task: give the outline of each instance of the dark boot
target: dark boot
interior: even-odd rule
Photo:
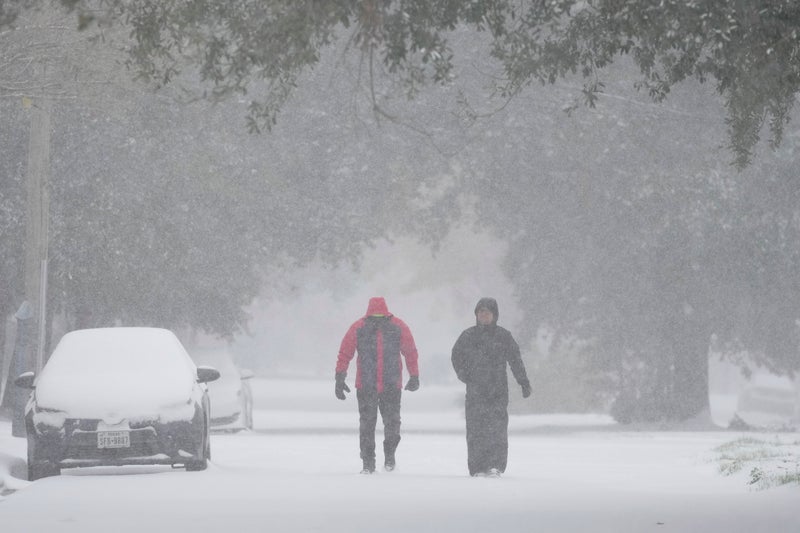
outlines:
[[[365,459],[364,461],[363,459],[363,467],[360,473],[363,474],[373,474],[375,471],[375,463],[374,459],[370,460]]]
[[[385,456],[385,460],[384,469],[389,472],[394,470],[396,466],[395,456],[393,452],[392,453]]]
[[[384,456],[385,460],[384,467],[385,471],[393,471],[396,466],[395,452],[401,437],[397,436],[393,439],[386,439],[383,444],[384,450]]]

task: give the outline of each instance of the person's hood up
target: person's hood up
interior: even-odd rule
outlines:
[[[497,324],[499,316],[499,311],[497,301],[493,298],[485,297],[480,299],[475,308],[474,312],[476,317],[479,309],[484,308],[492,312],[493,316],[493,324]]]
[[[389,316],[390,314],[386,303],[384,297],[372,297],[369,301],[366,316]]]

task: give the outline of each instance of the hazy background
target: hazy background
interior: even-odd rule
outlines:
[[[121,26],[77,33],[73,17],[51,7],[27,14],[1,35],[0,108],[0,310],[4,319],[4,365],[8,365],[14,341],[15,313],[25,298],[29,167],[37,154],[49,162],[48,290],[48,350],[66,329],[107,325],[157,325],[175,330],[189,343],[221,342],[261,375],[331,379],[339,341],[349,325],[364,313],[369,296],[380,295],[413,330],[422,359],[423,383],[452,380],[448,353],[458,333],[473,323],[477,298],[493,295],[500,303],[500,322],[518,338],[537,393],[525,408],[543,411],[612,410],[619,421],[685,419],[706,410],[711,380],[739,385],[747,373],[716,373],[708,365],[722,353],[733,368],[743,367],[743,357],[784,375],[800,367],[800,224],[797,164],[800,136],[794,111],[777,150],[764,138],[754,148],[752,165],[740,171],[734,168],[724,101],[712,84],[689,79],[673,88],[661,104],[635,85],[641,73],[627,56],[604,70],[602,96],[593,108],[583,105],[583,77],[569,74],[549,85],[533,84],[510,101],[501,97],[494,84],[504,71],[488,53],[487,36],[460,25],[447,35],[456,53],[451,83],[427,87],[410,100],[401,81],[379,64],[374,82],[345,28],[320,53],[318,65],[303,72],[270,133],[249,134],[245,116],[251,98],[265,87],[256,80],[241,94],[210,103],[197,71],[188,69],[162,89],[133,81],[118,47],[129,35]],[[45,132],[50,145],[46,154],[36,145]],[[40,114],[46,114],[50,125],[36,129]]]

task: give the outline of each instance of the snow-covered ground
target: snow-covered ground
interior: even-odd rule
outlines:
[[[796,433],[742,433],[727,431],[649,431],[618,428],[605,415],[511,416],[509,469],[501,479],[468,478],[459,387],[431,386],[403,395],[403,440],[398,451],[398,470],[369,476],[359,475],[356,403],[352,394],[342,403],[333,397],[333,382],[257,379],[254,383],[256,407],[254,432],[212,436],[212,462],[207,471],[193,473],[161,467],[134,467],[67,470],[60,477],[24,482],[25,439],[11,437],[10,422],[0,419],[0,531],[12,533],[36,531],[89,533],[112,530],[116,533],[148,531],[313,531],[336,532],[387,531],[607,531],[800,532],[800,485],[796,482],[774,487],[766,474],[780,471],[797,476],[800,436]]]

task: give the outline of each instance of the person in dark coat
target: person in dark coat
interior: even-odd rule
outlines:
[[[496,299],[482,297],[475,308],[476,324],[462,332],[452,349],[452,364],[459,380],[466,384],[465,410],[466,420],[466,433],[469,473],[473,476],[485,475],[498,476],[505,471],[507,465],[508,445],[508,414],[507,409],[509,400],[507,366],[510,366],[513,376],[522,389],[523,398],[528,398],[531,393],[531,386],[520,353],[519,347],[509,331],[497,325],[499,313]]]
[[[402,320],[390,313],[383,297],[374,297],[369,300],[367,314],[351,325],[341,343],[335,370],[335,396],[342,401],[350,390],[345,381],[350,361],[358,353],[355,385],[359,411],[360,455],[363,462],[362,474],[372,474],[375,470],[375,432],[378,411],[380,411],[384,426],[384,470],[393,471],[396,465],[395,453],[399,443],[401,419],[400,414],[403,368],[401,354],[405,359],[409,375],[405,390],[416,391],[419,387],[418,353],[410,329]]]

